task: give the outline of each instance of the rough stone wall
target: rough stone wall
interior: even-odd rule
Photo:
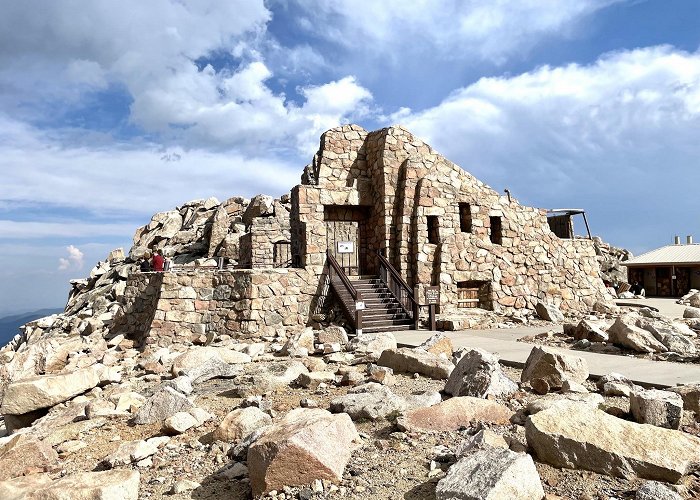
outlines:
[[[322,137],[321,148],[302,179],[306,183],[293,190],[292,232],[304,265],[324,263],[327,234],[323,218],[324,205],[356,205],[369,207],[368,232],[364,246],[368,255],[381,249],[412,286],[441,285],[443,311],[456,307],[458,283],[466,281],[490,281],[493,306],[496,311],[508,314],[524,308],[533,309],[538,300],[556,303],[564,309],[585,310],[605,294],[593,245],[589,240],[560,240],[551,232],[544,211],[522,205],[499,194],[445,158],[401,127],[392,127],[368,133],[354,124],[327,131]],[[459,203],[468,203],[471,216],[471,232],[461,232]],[[436,216],[439,227],[439,239],[435,245],[428,241],[428,216]],[[491,217],[501,221],[500,243],[491,242]],[[364,272],[375,273],[376,269],[368,265]]]
[[[203,335],[224,335],[244,339],[263,337],[284,336],[286,331],[306,326],[310,322],[312,307],[318,306],[316,297],[322,295],[316,274],[303,269],[278,269],[217,271],[200,269],[196,271],[155,273],[133,273],[129,278],[123,304],[124,317],[113,329],[113,333],[122,333],[142,343],[165,345],[191,341]]]

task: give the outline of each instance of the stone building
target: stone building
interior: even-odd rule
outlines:
[[[353,240],[355,248],[349,259],[348,274],[378,274],[376,252],[382,252],[411,287],[440,286],[442,311],[461,308],[461,290],[478,290],[478,306],[506,313],[525,308],[533,309],[538,301],[550,301],[563,309],[580,310],[588,308],[604,293],[592,242],[588,239],[558,239],[550,229],[545,211],[525,206],[496,192],[445,158],[400,126],[369,132],[353,124],[327,131],[322,137],[320,149],[304,172],[302,184],[292,189],[292,252],[298,255],[302,266],[322,266],[326,259],[326,249],[336,254],[339,241]]]
[[[447,159],[401,126],[368,132],[356,125],[347,125],[324,132],[314,160],[303,171],[301,182],[279,200],[260,195],[249,201],[237,197],[220,204],[207,200],[198,205],[187,204],[173,222],[158,213],[149,225],[138,231],[131,254],[146,240],[150,249],[160,247],[183,267],[154,287],[136,279],[128,292],[128,308],[153,317],[158,329],[173,332],[183,328],[194,334],[202,331],[201,323],[219,333],[260,335],[291,327],[308,325],[334,298],[339,310],[344,310],[350,325],[368,330],[407,328],[415,325],[414,303],[424,303],[425,288],[439,287],[439,311],[444,317],[477,307],[508,315],[534,311],[538,301],[555,305],[566,311],[585,311],[605,295],[594,245],[590,239],[557,237],[550,228],[545,210],[524,206],[509,196],[502,196]],[[228,265],[205,277],[186,266],[192,260],[223,256]],[[158,227],[168,228],[167,237],[153,237]],[[187,220],[203,221],[204,227],[185,227]],[[195,243],[181,243],[194,234],[200,239]],[[288,288],[278,285],[282,282],[295,283]],[[143,299],[144,290],[151,290],[147,299]],[[182,232],[174,230],[181,222]]]
[[[668,245],[648,252],[622,263],[628,270],[630,283],[638,282],[643,286],[648,296],[669,297],[681,297],[691,290],[700,288],[700,244],[693,243],[692,236],[688,235],[685,244],[681,244],[680,237],[676,236],[673,245]]]

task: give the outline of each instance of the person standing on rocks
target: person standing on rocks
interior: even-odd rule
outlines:
[[[151,266],[149,260],[149,256],[147,253],[142,259],[140,263],[140,271],[143,272],[150,272],[151,270]]]
[[[158,272],[163,272],[164,268],[164,259],[162,254],[162,250],[158,249],[154,255],[151,261],[151,266],[153,271]]]

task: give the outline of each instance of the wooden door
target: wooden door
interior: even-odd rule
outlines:
[[[340,265],[347,275],[355,276],[360,274],[360,261],[359,257],[360,247],[360,239],[359,222],[355,221],[326,221],[327,235],[327,247]]]
[[[656,268],[656,294],[661,297],[672,297],[672,290],[671,269],[667,267]]]
[[[690,291],[690,268],[675,268],[675,273],[676,277],[675,284],[675,297],[681,297]]]

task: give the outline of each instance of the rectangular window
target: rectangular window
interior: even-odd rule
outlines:
[[[459,207],[460,227],[461,232],[472,233],[472,221],[470,204],[466,203],[459,203]]]
[[[496,216],[492,216],[488,219],[490,219],[490,238],[491,242],[498,245],[502,244],[502,224],[501,217]]]
[[[437,216],[427,216],[428,238],[428,242],[431,244],[439,244],[439,224]]]

